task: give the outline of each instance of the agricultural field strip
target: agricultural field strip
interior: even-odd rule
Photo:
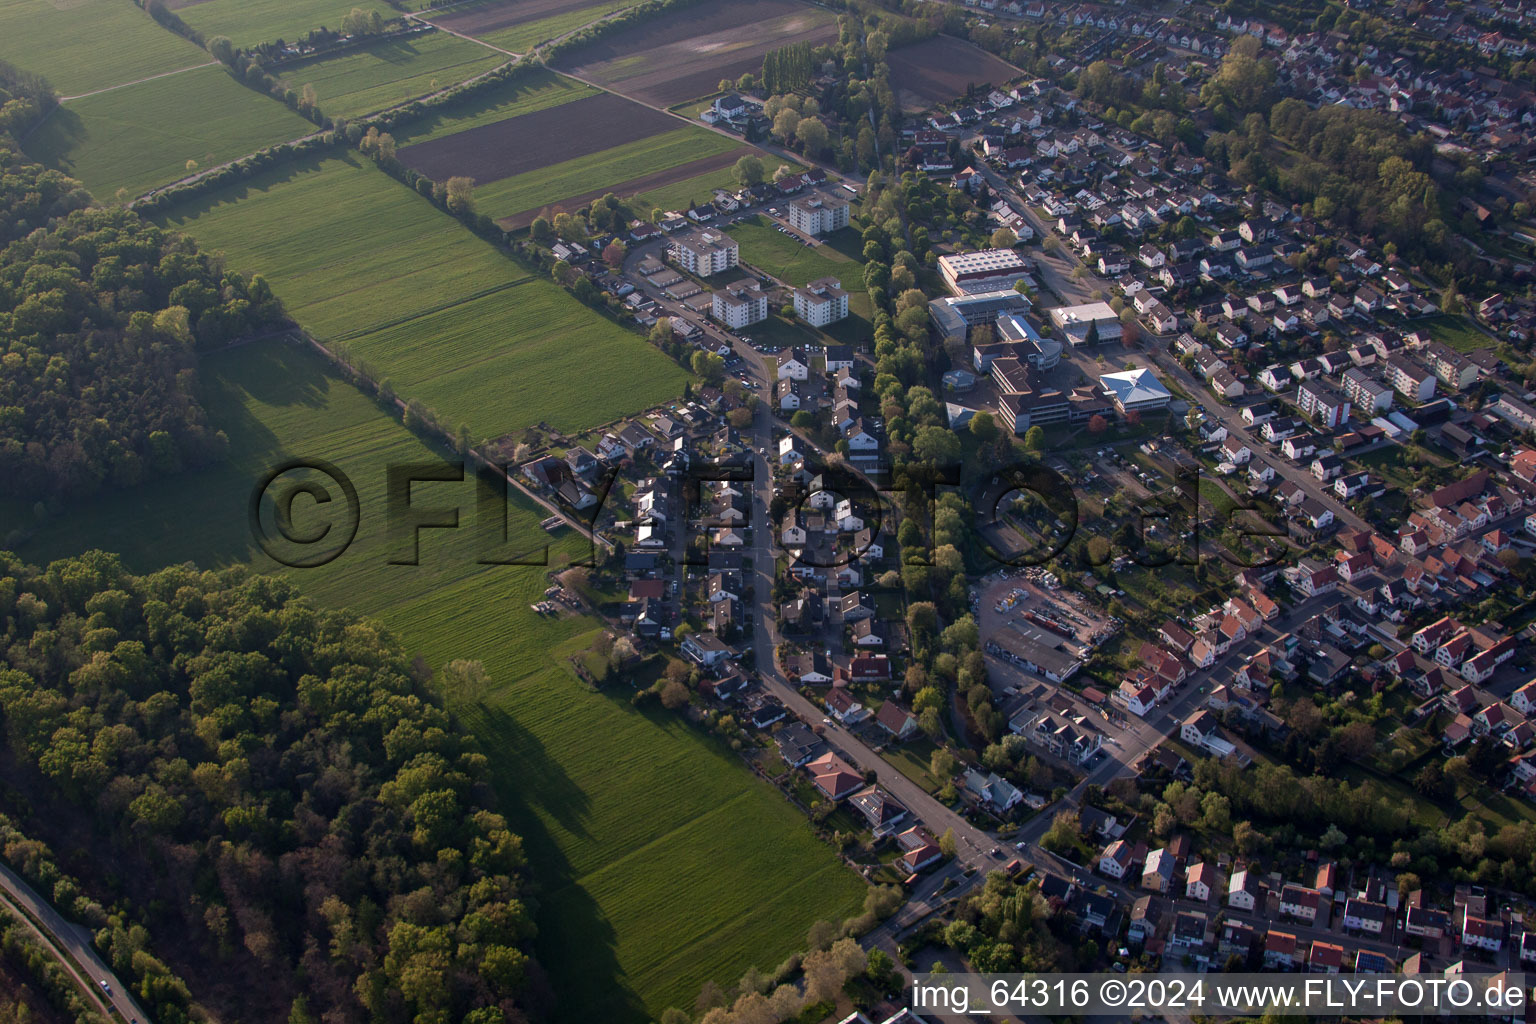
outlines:
[[[562,198],[555,203],[523,211],[501,219],[497,224],[509,230],[519,230],[528,226],[541,209],[552,205],[558,209],[572,210],[612,192],[622,197],[640,194],[640,208],[649,208],[650,203],[642,193],[676,188],[678,184],[673,181],[674,175],[686,173],[698,167],[715,168],[689,180],[702,178],[729,183],[732,179],[731,166],[742,156],[757,153],[752,147],[744,145],[734,149],[631,179]],[[703,195],[712,195],[712,189],[705,189]]]
[[[147,76],[133,81],[125,82],[73,96],[59,96],[59,103],[63,104],[90,98],[104,93],[111,92],[130,87],[204,68],[218,66],[218,61],[207,61],[186,67]]]
[[[497,182],[476,190],[477,202],[494,215],[536,209],[588,191],[631,179],[638,172],[644,174],[688,164],[699,158],[739,147],[740,140],[686,126],[586,157],[569,160]]]
[[[275,69],[289,88],[300,89],[306,84],[314,84],[322,109],[332,116],[357,117],[382,111],[466,81],[506,63],[503,58],[487,53],[483,47],[446,33],[434,32],[401,40],[384,40],[342,53],[303,60]],[[410,51],[409,56],[393,60],[393,55],[402,50]]]
[[[331,336],[331,340],[346,342],[384,330],[402,326],[416,320],[451,309],[523,284],[531,280],[531,276],[526,276],[484,288],[472,293],[454,298],[435,305],[404,313],[390,319]]]
[[[344,18],[354,6],[367,11],[377,11],[387,20],[396,14],[384,0],[201,0],[180,7],[177,12],[181,19],[207,37],[222,35],[230,38],[237,47],[246,47],[282,39],[290,42],[322,26],[339,31]]]
[[[677,119],[611,93],[598,94],[398,149],[400,162],[438,181],[458,175],[468,176],[482,185],[573,159],[578,159],[665,132]]]
[[[108,87],[128,83],[207,60],[207,53],[187,40],[160,27],[146,12],[126,0],[85,0],[64,6],[37,0],[0,0],[0,38],[5,38],[11,59],[24,69],[43,75],[60,94],[77,96]],[[104,48],[100,42],[111,39],[112,45]]]
[[[282,105],[274,103],[238,83],[218,65],[175,76],[160,76],[134,86],[102,92],[57,108],[28,138],[24,149],[37,160],[76,176],[102,200],[109,200],[120,188],[135,196],[188,175],[187,161],[211,166],[235,159],[253,150],[289,140],[313,130],[311,124]],[[166,119],[165,110],[176,109],[178,118]]]
[[[633,5],[637,0],[608,0],[574,10],[490,31],[478,32],[475,37],[485,43],[520,53],[530,53],[545,43],[559,38],[611,17]]]
[[[600,94],[601,90],[563,75],[541,69],[523,73],[519,78],[489,94],[477,96],[450,106],[435,109],[423,117],[402,125],[393,133],[400,148],[457,134],[467,129],[490,124]],[[461,112],[460,107],[469,108],[467,112]]]

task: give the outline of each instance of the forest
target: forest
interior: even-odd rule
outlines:
[[[38,569],[0,552],[0,712],[5,744],[0,779],[20,826],[51,849],[73,851],[64,865],[101,904],[132,906],[162,943],[158,951],[203,999],[215,1019],[486,1024],[521,1020],[530,967],[531,912],[524,901],[523,844],[493,807],[484,756],[467,741],[429,689],[432,671],[374,623],[311,605],[288,582],[235,569],[207,573],[185,566],[134,577],[111,554],[95,552]],[[150,991],[153,1018],[171,1024],[203,1016],[184,1007],[185,986]]]
[[[15,493],[56,497],[86,494],[105,486],[122,487],[222,458],[227,441],[209,426],[197,396],[196,349],[220,345],[281,321],[282,309],[263,280],[225,272],[218,261],[198,251],[190,238],[152,226],[130,210],[86,208],[91,197],[71,178],[31,162],[0,140],[0,319],[0,472]]]

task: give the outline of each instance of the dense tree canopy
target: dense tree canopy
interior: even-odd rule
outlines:
[[[56,849],[85,850],[71,867],[100,886],[103,903],[123,898],[150,913],[149,925],[183,952],[174,966],[200,993],[224,991],[239,1004],[222,1007],[243,1019],[282,1020],[293,1006],[308,1007],[296,1020],[487,1023],[521,1019],[514,999],[525,983],[531,916],[519,897],[523,848],[489,804],[484,756],[472,749],[424,687],[428,670],[409,664],[396,643],[375,624],[311,606],[285,581],[236,569],[215,573],[180,566],[137,578],[125,572],[114,556],[97,552],[37,570],[0,553],[0,710],[7,749],[0,775],[18,804],[33,809],[24,826]],[[164,1003],[152,1014],[161,1022],[187,1019]]]
[[[221,457],[226,441],[210,429],[197,397],[194,347],[226,342],[280,317],[280,307],[263,280],[224,272],[217,261],[198,252],[190,238],[157,228],[126,209],[80,209],[90,198],[76,183],[0,147],[0,240],[9,243],[0,254],[0,474],[19,494],[84,494],[105,484],[124,486]]]

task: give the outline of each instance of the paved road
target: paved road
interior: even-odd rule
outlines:
[[[0,886],[11,901],[23,908],[47,934],[54,945],[68,953],[69,958],[59,957],[60,962],[86,989],[92,1002],[104,1013],[111,1015],[103,1000],[120,1015],[122,1021],[148,1024],[149,1018],[128,993],[126,988],[90,945],[90,935],[87,930],[66,920],[23,879],[6,865],[0,863]],[[103,990],[102,981],[106,982],[110,990]]]

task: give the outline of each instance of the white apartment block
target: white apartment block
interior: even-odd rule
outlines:
[[[744,279],[712,293],[712,314],[715,319],[732,329],[739,329],[766,319],[768,314],[768,296],[754,279]]]
[[[834,278],[828,277],[809,282],[806,287],[795,289],[793,297],[794,308],[798,317],[814,327],[819,328],[848,317],[848,295],[840,286],[840,282]]]
[[[669,245],[669,255],[682,268],[701,277],[708,277],[738,266],[739,248],[737,242],[721,232],[701,229],[679,237]]]
[[[788,205],[788,219],[791,226],[805,234],[814,235],[829,233],[850,225],[850,203],[836,197],[818,195],[792,201]]]

